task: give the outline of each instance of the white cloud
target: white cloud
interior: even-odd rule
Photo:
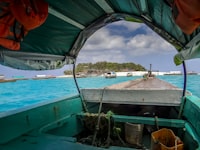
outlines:
[[[126,44],[127,44],[127,50],[131,53],[129,54],[133,54],[133,56],[143,55],[150,54],[161,53],[165,53],[170,51],[174,49],[171,45],[156,35],[154,34],[150,34],[146,35],[142,34],[139,34],[129,40]]]
[[[118,50],[105,50],[103,49],[99,51],[87,51],[81,52],[81,53],[78,57],[78,63],[79,61],[82,62],[93,62],[91,63],[103,61],[116,62],[125,62],[126,60],[126,56],[122,54],[122,51]]]
[[[147,27],[138,23],[123,22],[121,21],[122,22],[117,22],[112,25],[113,27],[117,26],[121,26],[126,28],[128,31],[133,32],[142,27],[143,30],[146,30],[141,34],[136,34],[136,35],[132,37],[128,37],[122,33],[121,35],[116,34],[118,35],[112,33],[110,29],[109,31],[110,25],[109,27],[105,27],[97,31],[89,38],[82,50],[79,56],[79,60],[84,62],[91,61],[89,62],[103,61],[124,62],[128,58],[132,57],[133,58],[138,56],[147,55],[151,54],[154,55],[157,53],[168,53],[171,51],[175,51],[173,47],[163,39]],[[90,60],[87,59],[90,58]]]
[[[126,45],[123,44],[125,44],[124,37],[122,36],[112,35],[107,28],[103,28],[99,30],[90,37],[87,42],[83,48],[83,50],[94,50],[109,49],[113,49],[118,48],[116,49],[122,48]]]

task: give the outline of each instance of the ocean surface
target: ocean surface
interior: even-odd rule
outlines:
[[[31,79],[27,80],[19,80],[15,82],[0,83],[0,112],[10,111],[29,106],[48,101],[53,100],[59,99],[66,96],[70,95],[74,95],[78,94],[73,78],[54,78],[52,79],[47,79],[35,80]],[[134,76],[132,77],[120,77],[109,79],[102,77],[80,78],[76,78],[80,88],[101,88],[109,85],[139,78],[142,78],[139,76]],[[187,80],[187,89],[194,95],[200,97],[200,75],[188,75]],[[169,75],[167,76],[156,76],[159,78],[177,86],[178,87],[183,88],[183,75]]]

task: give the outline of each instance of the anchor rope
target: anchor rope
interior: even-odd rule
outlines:
[[[95,143],[96,137],[99,130],[99,126],[101,117],[101,113],[103,100],[103,96],[106,88],[105,87],[102,91],[102,94],[100,98],[100,103],[98,113],[98,117],[97,124],[96,125],[94,134],[92,144],[93,146]]]

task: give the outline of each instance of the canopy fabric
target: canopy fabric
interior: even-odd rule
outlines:
[[[170,5],[164,0],[65,0],[67,1],[59,0],[46,0],[49,4],[49,8],[48,10],[49,14],[45,23],[39,27],[29,32],[29,33],[21,43],[21,47],[19,51],[14,51],[3,48],[0,49],[0,63],[14,68],[30,70],[42,70],[59,68],[66,64],[74,63],[82,47],[87,39],[96,31],[102,27],[110,23],[121,20],[144,23],[175,47],[179,52],[175,58],[176,64],[179,64],[186,59],[200,57],[199,46],[200,48],[200,40],[199,36],[200,28],[196,29],[192,34],[188,35],[184,34],[181,30],[175,23],[173,19]]]

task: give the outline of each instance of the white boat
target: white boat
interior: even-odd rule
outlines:
[[[116,78],[117,76],[115,72],[108,72],[104,74],[105,78]]]
[[[130,77],[134,75],[130,72],[128,72],[127,75],[127,77]]]

